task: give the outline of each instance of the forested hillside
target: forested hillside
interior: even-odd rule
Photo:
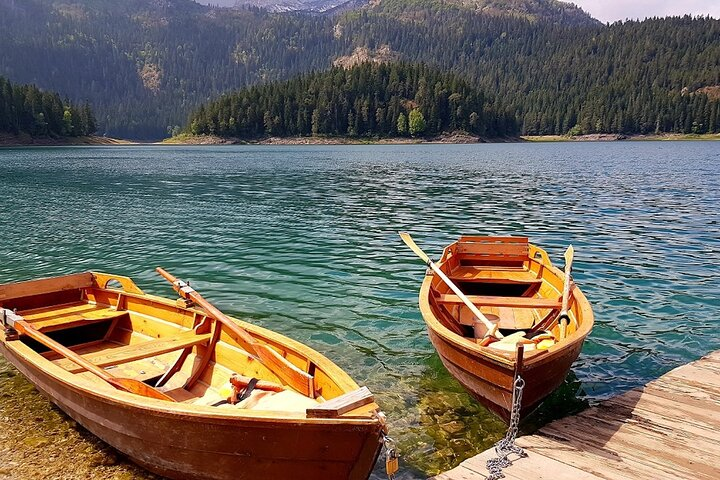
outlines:
[[[52,137],[83,136],[92,134],[96,130],[94,117],[91,109],[87,104],[81,107],[62,101],[57,93],[41,91],[33,85],[15,85],[0,76],[0,133],[13,134],[26,134],[36,137]]]
[[[301,136],[316,135],[362,137],[426,136],[459,130],[482,136],[498,137],[517,134],[515,119],[494,111],[486,103],[482,93],[474,89],[455,75],[442,73],[423,65],[399,64],[376,64],[364,63],[349,69],[336,67],[326,72],[304,75],[289,81],[272,83],[245,89],[201,107],[190,116],[189,132],[193,134],[209,134],[247,139],[265,136]]]
[[[190,111],[220,95],[245,86],[286,79],[305,72],[325,70],[340,58],[348,58],[361,47],[371,61],[379,50],[392,60],[424,63],[459,75],[484,94],[492,109],[515,116],[523,134],[587,133],[716,132],[720,129],[718,92],[720,79],[720,21],[707,18],[673,18],[600,25],[578,10],[558,9],[558,2],[547,0],[382,0],[362,9],[337,16],[269,13],[258,9],[216,9],[185,0],[0,0],[0,73],[15,82],[33,83],[79,102],[89,101],[97,114],[100,133],[133,138],[158,138],[184,123]]]

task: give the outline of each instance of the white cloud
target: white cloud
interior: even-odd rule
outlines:
[[[642,19],[655,16],[660,17],[690,14],[691,15],[709,15],[715,18],[720,18],[720,0],[629,0],[563,0],[577,5],[596,18],[604,22],[612,22],[617,20],[634,19]]]

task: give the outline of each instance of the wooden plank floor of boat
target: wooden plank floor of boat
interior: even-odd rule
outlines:
[[[518,438],[517,443],[529,454],[527,458],[510,457],[514,464],[502,471],[508,480],[533,479],[573,480],[672,479],[717,480],[720,474],[720,350],[699,360],[675,369],[643,387],[605,401],[576,415],[553,422],[541,429],[535,435]],[[487,479],[486,461],[496,455],[493,448],[465,461],[454,469],[433,478],[437,480]]]

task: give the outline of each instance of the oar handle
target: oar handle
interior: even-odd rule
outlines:
[[[560,327],[560,340],[564,339],[566,335],[566,329],[569,318],[568,313],[570,296],[572,264],[574,257],[574,249],[571,244],[567,249],[564,256],[565,260],[565,268],[564,272],[565,276],[564,281],[562,297],[562,304],[560,313],[558,318]]]
[[[493,336],[499,339],[504,337],[498,330],[498,325],[491,322],[486,317],[465,295],[454,282],[446,276],[446,275],[413,240],[409,233],[405,232],[399,232],[400,236],[406,245],[434,271],[443,281],[460,299],[480,321],[484,324],[487,329],[486,337]]]

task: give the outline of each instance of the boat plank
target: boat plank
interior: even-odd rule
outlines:
[[[51,318],[56,316],[60,316],[71,313],[76,313],[105,308],[105,307],[83,301],[74,301],[59,305],[54,305],[22,310],[18,311],[17,313],[25,318],[26,321],[31,322],[40,318]]]
[[[96,354],[83,355],[83,358],[98,366],[103,367],[120,364],[151,357],[178,350],[187,347],[207,343],[212,335],[208,334],[198,334],[193,331],[190,331],[170,337],[114,348],[109,351],[101,351]],[[77,373],[85,370],[68,359],[60,359],[53,362],[72,373]]]
[[[68,314],[61,316],[55,316],[51,318],[41,317],[30,324],[39,331],[44,332],[67,329],[88,325],[104,321],[111,320],[128,315],[127,312],[107,308],[101,309],[89,310],[79,314]]]
[[[91,287],[93,284],[93,275],[89,272],[74,274],[63,276],[0,285],[0,301],[11,299],[54,293],[62,291],[79,289]]]
[[[557,309],[561,307],[561,301],[553,299],[532,297],[511,297],[489,296],[467,295],[467,297],[474,305],[493,307],[535,308]],[[464,303],[457,295],[451,294],[440,294],[437,298],[440,303],[445,303],[460,304]]]
[[[347,412],[374,402],[374,396],[366,386],[359,389],[337,397],[329,401],[322,403],[315,407],[307,409],[307,414],[309,418],[335,418]]]
[[[460,266],[452,271],[449,277],[454,281],[477,282],[500,283],[527,283],[531,284],[538,283],[542,283],[542,279],[537,278],[537,276],[531,272],[526,270],[521,271],[513,270],[488,270],[480,266]]]

